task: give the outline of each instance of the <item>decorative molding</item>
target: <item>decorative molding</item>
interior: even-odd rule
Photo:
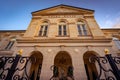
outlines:
[[[76,12],[80,12],[77,10],[69,9],[61,7],[54,10],[48,12],[51,13],[67,13]]]
[[[48,49],[49,54],[51,51],[52,53],[52,49]]]
[[[74,50],[77,54],[79,51],[79,49],[74,49]]]
[[[88,45],[87,47],[88,51],[91,51],[93,47],[94,46]]]
[[[20,43],[59,43],[57,42],[62,43],[109,43],[113,40],[111,38],[97,39],[30,39],[32,38],[28,39],[24,38],[26,39],[17,39],[17,42]]]
[[[84,18],[84,16],[82,15],[73,15],[67,14],[69,15],[60,14],[62,15],[46,15],[41,17],[44,18]],[[39,16],[34,17],[37,18],[37,17],[40,18]]]

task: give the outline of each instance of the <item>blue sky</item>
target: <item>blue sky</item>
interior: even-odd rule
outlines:
[[[0,30],[26,30],[30,22],[32,15],[31,17],[31,12],[42,9],[54,6],[61,4],[69,5],[78,7],[90,9],[95,10],[95,19],[96,19],[98,24],[100,27],[101,28],[113,28],[120,27],[120,0],[0,0]]]

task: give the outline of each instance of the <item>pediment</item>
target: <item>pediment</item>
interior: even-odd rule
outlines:
[[[63,8],[59,8],[51,11],[46,12],[49,13],[69,13],[74,12],[72,13],[77,13],[78,11],[70,9]]]
[[[87,9],[75,7],[66,5],[59,5],[57,6],[56,6],[45,9],[33,12],[32,13],[33,17],[35,15],[45,15],[52,14],[50,15],[57,14],[90,14],[94,12],[95,11]]]

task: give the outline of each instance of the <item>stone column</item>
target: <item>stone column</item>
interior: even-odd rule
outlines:
[[[51,80],[49,79],[53,76],[53,72],[50,68],[53,64],[54,66],[54,58],[52,54],[53,53],[45,53],[44,57],[43,58],[42,68],[40,78],[40,80]]]
[[[74,74],[74,79],[77,80],[87,80],[86,71],[85,70],[83,58],[83,54],[79,53],[75,54],[77,55],[73,55],[72,60],[73,60]]]

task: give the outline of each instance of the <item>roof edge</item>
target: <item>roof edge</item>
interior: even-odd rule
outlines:
[[[0,32],[25,32],[27,30],[0,30]]]
[[[76,8],[86,10],[90,11],[95,12],[94,10],[90,9],[83,8],[74,6],[62,4],[61,4],[59,5],[58,5],[50,7],[43,9],[32,12],[31,13],[31,14],[41,11],[45,10],[56,7],[61,6],[66,6]]]

